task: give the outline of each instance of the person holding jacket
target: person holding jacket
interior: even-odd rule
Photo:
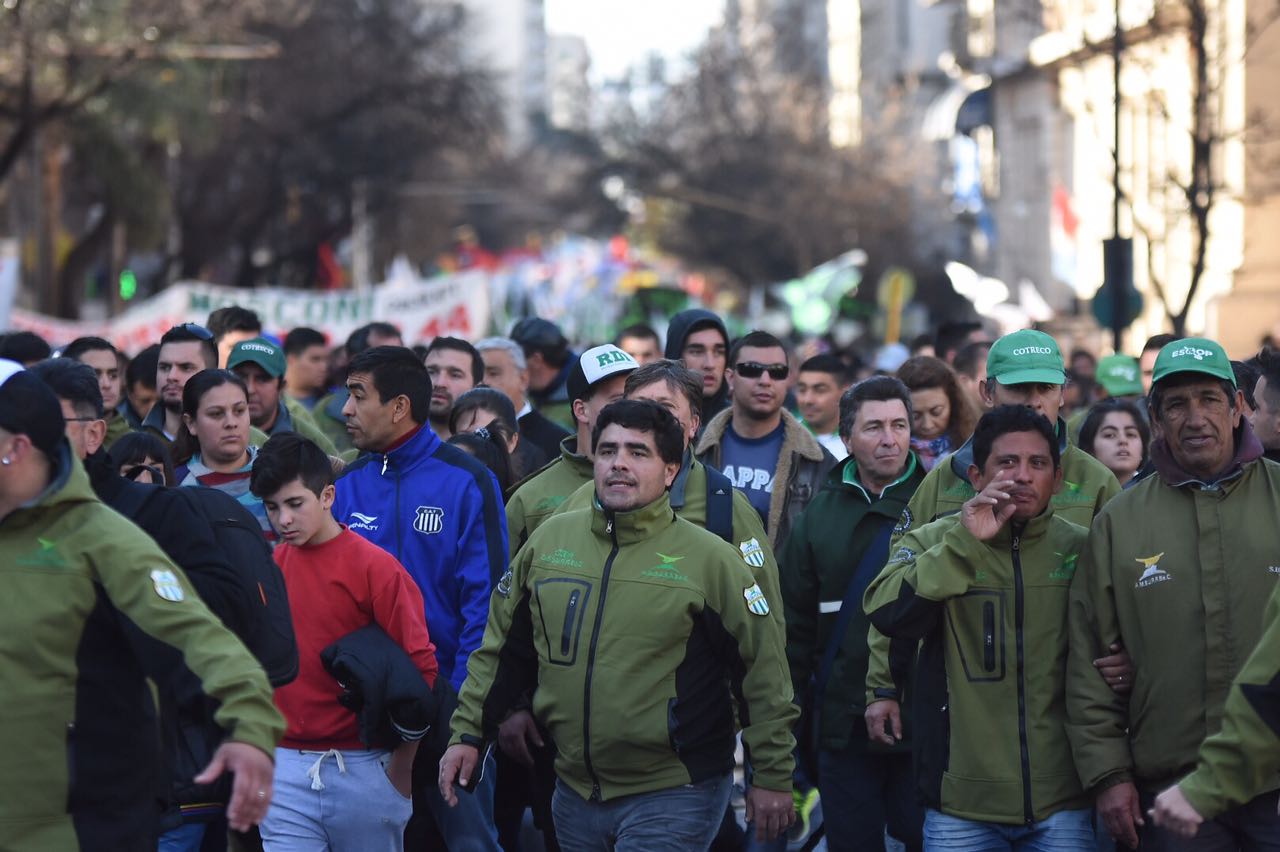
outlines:
[[[756,774],[746,810],[761,836],[775,837],[795,819],[791,793],[794,708],[788,684],[781,628],[769,615],[772,606],[737,552],[716,536],[674,515],[665,492],[679,471],[684,443],[678,421],[654,402],[622,400],[603,409],[592,435],[597,506],[551,517],[530,538],[495,591],[484,646],[475,654],[452,721],[453,741],[440,766],[440,791],[452,805],[459,800],[453,785],[472,783],[481,752],[514,702],[533,689],[533,714],[549,728],[557,747],[557,787],[553,802],[558,841],[565,850],[597,849],[612,844],[621,849],[706,850],[721,823],[732,782],[736,711]]]
[[[195,781],[208,784],[227,770],[236,773],[227,818],[234,829],[245,829],[261,821],[271,800],[272,752],[284,728],[264,672],[243,645],[207,610],[184,575],[143,532],[99,501],[64,435],[64,417],[53,391],[14,362],[0,361],[0,568],[6,575],[0,674],[5,724],[0,727],[0,848],[110,850],[156,848],[163,782],[154,706],[146,678],[164,683],[186,666],[217,705],[215,716],[228,737]]]
[[[920,850],[922,815],[915,803],[909,742],[897,742],[886,749],[869,739],[863,717],[869,624],[860,604],[866,588],[887,561],[890,531],[926,471],[909,448],[912,419],[910,390],[896,378],[878,375],[857,384],[840,397],[839,432],[849,455],[832,470],[818,495],[798,519],[780,555],[788,657],[794,694],[811,696],[806,730],[813,732],[800,748],[815,751],[828,848],[834,851],[883,849],[885,829],[911,850]],[[915,641],[905,641],[894,652],[896,679],[906,681],[915,653]]]
[[[926,806],[925,849],[1042,850],[1093,852],[1092,813],[1077,774],[1067,733],[1065,696],[1068,591],[1088,531],[1058,516],[1050,502],[1063,477],[1057,437],[1047,418],[1023,406],[1001,406],[982,416],[974,432],[969,480],[975,492],[960,512],[909,532],[894,546],[888,563],[866,592],[865,609],[872,623],[888,637],[922,641],[913,704],[918,792]]]
[[[1070,660],[1067,682],[1071,739],[1082,783],[1095,795],[1102,818],[1116,840],[1148,850],[1263,848],[1280,844],[1280,818],[1276,812],[1280,778],[1273,778],[1255,798],[1216,817],[1206,840],[1194,847],[1163,829],[1147,824],[1142,814],[1157,793],[1194,768],[1202,741],[1220,731],[1232,681],[1263,634],[1263,612],[1277,585],[1276,555],[1280,550],[1280,467],[1262,459],[1262,448],[1242,413],[1243,399],[1224,349],[1215,341],[1189,337],[1166,344],[1156,357],[1149,405],[1156,472],[1112,501],[1096,519],[1072,589]],[[1138,679],[1127,701],[1099,685],[1089,659],[1112,642],[1123,642],[1133,660]]]
[[[363,453],[337,479],[333,515],[350,530],[386,550],[406,568],[423,594],[426,621],[431,628],[440,675],[458,688],[466,677],[469,657],[480,644],[489,608],[489,594],[507,568],[506,528],[496,479],[482,463],[462,450],[440,441],[427,424],[432,384],[424,363],[407,347],[381,346],[366,350],[351,360],[346,385],[349,397],[343,408],[353,443]],[[493,779],[490,772],[486,783],[461,811],[446,811],[433,791],[417,791],[418,814],[428,807],[451,850],[497,849],[492,816]]]

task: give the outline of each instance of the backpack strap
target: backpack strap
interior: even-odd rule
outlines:
[[[850,581],[841,605],[840,615],[828,642],[818,673],[816,683],[817,699],[816,706],[820,709],[836,655],[842,645],[854,612],[861,610],[861,600],[870,583],[884,566],[887,558],[889,543],[895,523],[894,519],[878,516],[877,521],[878,525],[874,538],[863,554]]]
[[[731,544],[735,543],[733,525],[733,485],[727,476],[712,466],[704,464],[706,476],[706,529]]]

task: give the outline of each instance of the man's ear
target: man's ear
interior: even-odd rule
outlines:
[[[979,395],[983,404],[987,409],[991,409],[995,407],[992,389],[989,385],[989,380],[983,379],[978,381],[978,385]]]
[[[670,488],[679,472],[681,465],[677,463],[666,463],[664,474],[664,488]]]
[[[398,424],[403,420],[412,415],[412,406],[408,397],[402,394],[396,397],[392,402],[392,424]]]
[[[96,419],[85,424],[86,451],[88,455],[92,455],[100,449],[105,441],[107,430],[107,425],[105,419]]]
[[[577,399],[572,402],[572,409],[576,422],[584,425],[588,424],[587,401],[582,399]]]
[[[982,470],[975,464],[969,464],[966,474],[970,484],[977,491],[981,491],[984,486],[981,484]]]
[[[1056,494],[1060,491],[1064,480],[1064,472],[1060,463],[1055,470],[1053,487],[1051,493]]]

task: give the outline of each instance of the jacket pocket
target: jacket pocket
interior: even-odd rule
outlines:
[[[549,663],[554,665],[571,666],[576,662],[584,614],[590,598],[591,584],[584,580],[560,577],[538,580],[534,585],[534,590],[544,642],[544,652]]]
[[[1006,592],[998,590],[971,591],[952,600],[947,609],[948,638],[960,662],[967,680],[971,682],[992,682],[1004,680],[1006,666],[1004,610]]]

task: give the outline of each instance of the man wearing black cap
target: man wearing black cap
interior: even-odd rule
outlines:
[[[575,357],[567,340],[556,325],[544,319],[533,317],[518,321],[509,334],[524,350],[529,374],[529,397],[535,407],[546,417],[572,431],[577,429],[573,403],[567,384]]]
[[[670,322],[666,336],[665,358],[680,360],[690,369],[702,374],[704,399],[699,421],[705,426],[717,414],[729,406],[726,372],[728,361],[729,337],[723,321],[713,312],[703,309],[689,309],[675,315]]]
[[[0,847],[40,849],[155,849],[158,824],[157,783],[163,778],[148,678],[163,682],[185,663],[217,707],[216,720],[230,734],[198,780],[208,783],[225,771],[235,772],[228,818],[233,828],[244,829],[261,821],[270,803],[273,750],[284,728],[264,672],[242,644],[209,612],[186,578],[142,531],[99,502],[65,439],[63,415],[56,397],[41,381],[13,362],[0,361],[0,560],[9,594],[1,603],[0,692],[8,697],[0,745],[8,770],[0,778]]]
[[[506,508],[510,553],[512,559],[536,528],[557,510],[566,499],[585,483],[591,481],[593,473],[590,439],[597,415],[604,406],[623,397],[626,377],[639,366],[628,354],[611,343],[587,350],[571,362],[566,384],[577,426],[576,436],[563,439],[561,446],[561,455],[519,486],[508,500]]]

